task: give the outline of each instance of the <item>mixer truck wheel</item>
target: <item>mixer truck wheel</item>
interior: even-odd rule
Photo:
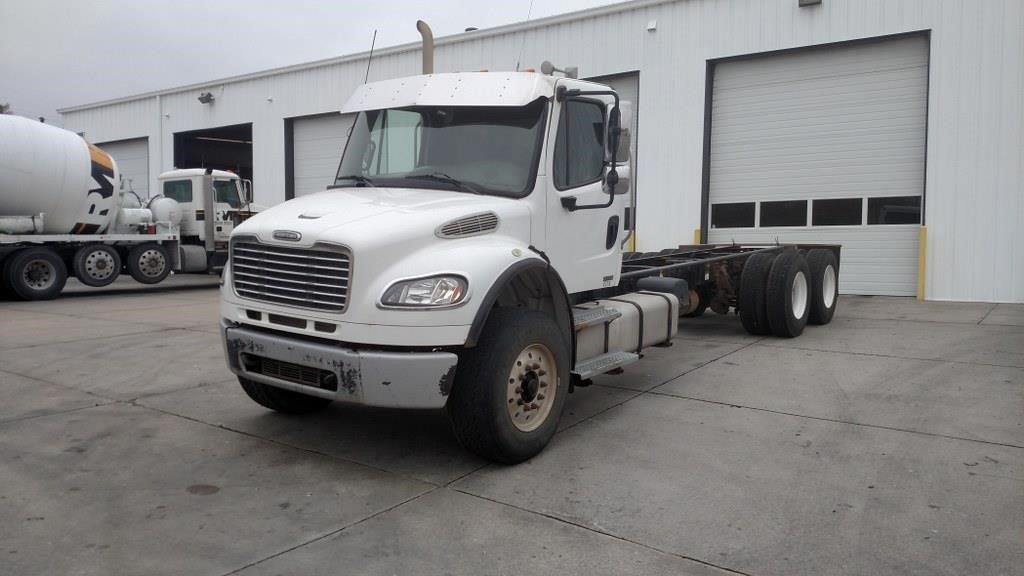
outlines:
[[[456,373],[455,385],[447,402],[447,408],[456,437],[465,448],[485,458],[508,464],[522,462],[539,453],[547,444],[555,433],[568,392],[570,355],[562,334],[554,320],[542,312],[517,308],[497,308],[492,311],[477,346],[461,353]]]
[[[17,297],[26,300],[43,300],[55,298],[62,291],[67,279],[67,270],[62,258],[49,248],[39,247],[23,249],[10,257],[4,268],[6,282]]]
[[[115,248],[101,244],[91,244],[79,248],[74,255],[72,268],[76,278],[84,284],[94,287],[102,287],[111,284],[119,276],[122,266],[121,258]]]
[[[165,279],[171,270],[171,265],[167,250],[162,245],[154,243],[148,243],[134,247],[129,251],[127,265],[129,273],[136,281],[145,284],[156,284]]]

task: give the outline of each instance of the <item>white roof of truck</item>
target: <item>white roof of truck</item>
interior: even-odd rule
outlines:
[[[177,169],[164,172],[159,175],[158,179],[180,178],[198,176],[203,175],[207,173],[207,169],[201,168],[192,168],[190,169]],[[215,177],[226,178],[238,178],[238,175],[232,172],[221,170],[211,170],[211,175]]]
[[[552,97],[557,78],[533,72],[472,72],[468,73],[442,73],[404,77],[365,84],[358,87],[343,107],[340,113],[349,113],[368,110],[414,106],[523,106],[541,97]]]

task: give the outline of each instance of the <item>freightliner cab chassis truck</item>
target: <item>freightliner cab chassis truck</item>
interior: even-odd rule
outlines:
[[[200,272],[216,271],[226,262],[228,241],[232,228],[250,215],[251,186],[232,172],[206,169],[178,169],[159,175],[160,194],[143,200],[126,185],[113,158],[75,133],[20,117],[0,114],[0,290],[26,300],[51,299],[60,293],[70,272],[86,286],[101,287],[113,283],[123,270],[145,285],[163,281],[171,271]]]
[[[632,208],[626,106],[609,87],[553,74],[547,64],[541,73],[438,73],[371,83],[358,87],[341,112],[357,114],[333,186],[322,192],[288,201],[255,216],[234,229],[222,287],[222,331],[228,363],[244,390],[257,403],[280,412],[307,413],[336,401],[415,409],[447,408],[457,438],[469,450],[498,462],[517,463],[539,453],[553,436],[568,394],[594,377],[640,360],[645,347],[671,345],[680,316],[737,310],[747,331],[795,338],[807,323],[829,323],[836,305],[839,256],[838,246],[686,246],[655,253],[622,253],[629,234]]]

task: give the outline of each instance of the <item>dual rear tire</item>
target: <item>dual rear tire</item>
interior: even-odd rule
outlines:
[[[786,251],[779,253],[760,253],[749,256],[742,272],[738,306],[743,327],[752,335],[774,335],[780,337],[791,338],[799,336],[807,324],[826,324],[831,321],[837,304],[838,284],[838,266],[833,252],[826,249],[813,249],[808,252],[806,257],[798,251]]]

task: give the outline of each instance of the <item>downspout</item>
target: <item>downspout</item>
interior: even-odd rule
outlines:
[[[416,27],[422,37],[422,74],[432,74],[434,68],[433,63],[434,41],[432,31],[428,24],[421,20],[417,20]]]

